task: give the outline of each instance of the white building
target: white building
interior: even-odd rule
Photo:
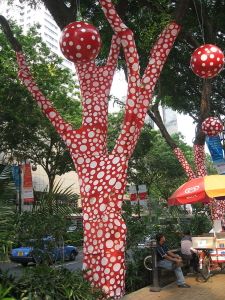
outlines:
[[[162,107],[162,116],[163,122],[169,134],[179,133],[178,132],[178,126],[177,117],[177,113],[171,109],[166,107]]]

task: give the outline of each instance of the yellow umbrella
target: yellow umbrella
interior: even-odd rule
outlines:
[[[210,175],[204,177],[205,187],[206,192],[209,197],[211,198],[216,197],[225,196],[225,175]]]
[[[193,179],[185,183],[181,186],[169,197],[168,201],[168,205],[179,205],[190,204],[198,202],[209,202],[211,198],[225,196],[225,175],[210,175]]]

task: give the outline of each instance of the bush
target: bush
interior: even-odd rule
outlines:
[[[89,282],[88,282],[83,278],[83,274],[81,271],[77,272],[72,272],[66,269],[62,268],[57,269],[46,266],[40,266],[32,268],[26,270],[26,271],[19,280],[15,280],[12,276],[8,276],[4,273],[0,273],[0,278],[2,289],[6,290],[9,289],[7,296],[10,297],[15,297],[15,299],[20,300],[30,299],[35,300],[94,300],[99,299],[104,296],[101,290],[92,288]]]
[[[78,247],[83,245],[83,229],[78,229],[73,232],[67,232],[65,236],[65,244],[70,244],[75,246]]]
[[[152,282],[152,273],[144,268],[144,259],[148,254],[149,256],[149,250],[145,249],[134,249],[136,248],[132,249],[132,250],[126,265],[127,270],[126,271],[126,293],[129,293],[142,288],[148,285]]]
[[[9,259],[9,254],[12,248],[12,246],[13,242],[10,241],[0,240],[0,260],[4,261],[8,261]]]
[[[201,235],[201,234],[209,232],[209,231],[212,227],[212,223],[210,219],[207,215],[203,215],[204,214],[200,215],[196,215],[191,219],[190,226],[190,230],[193,236],[194,235]]]

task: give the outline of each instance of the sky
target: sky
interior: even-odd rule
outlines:
[[[180,131],[184,137],[184,141],[189,145],[191,146],[193,145],[193,141],[195,134],[195,126],[193,122],[192,118],[187,115],[179,114],[177,114],[178,129],[179,133]],[[127,83],[125,79],[124,73],[121,71],[117,71],[114,77],[111,90],[111,95],[113,95],[121,100],[125,97],[126,97],[127,91]],[[119,111],[119,106],[117,105],[113,105],[111,101],[109,104],[109,112],[115,112]]]

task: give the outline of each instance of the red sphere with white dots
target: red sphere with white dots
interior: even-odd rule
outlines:
[[[224,63],[224,55],[220,48],[214,45],[210,44],[205,44],[196,49],[192,55],[190,65],[193,72],[198,76],[202,78],[212,78],[216,76],[222,70]]]
[[[95,59],[100,51],[101,45],[101,41],[99,33],[97,29],[92,25],[86,22],[80,21],[75,22],[71,23],[64,28],[60,40],[60,47],[63,54],[67,59],[73,62],[78,63],[83,63],[88,62]]]
[[[202,130],[206,135],[210,136],[214,136],[219,134],[223,129],[223,125],[217,117],[209,117],[205,119],[202,124]]]

